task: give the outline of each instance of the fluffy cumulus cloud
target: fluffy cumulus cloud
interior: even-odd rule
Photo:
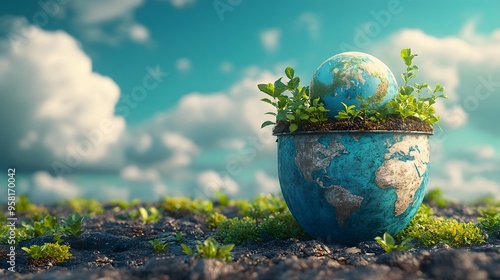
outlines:
[[[126,39],[142,43],[146,42],[151,38],[147,28],[136,21],[134,17],[134,11],[144,4],[144,0],[89,0],[87,1],[72,1],[70,7],[75,14],[75,23],[82,31],[85,39],[93,41],[104,42],[110,44],[116,44]]]
[[[43,171],[33,173],[32,179],[33,183],[36,187],[33,192],[29,192],[31,196],[37,196],[56,197],[59,199],[65,199],[75,197],[81,194],[79,187],[72,183],[65,180],[65,179],[58,177],[54,177],[48,173]]]
[[[271,52],[275,51],[279,46],[281,34],[281,29],[277,28],[271,28],[273,29],[268,29],[261,32],[260,35],[260,39],[262,44],[266,51]]]
[[[498,146],[477,145],[473,143],[487,143],[489,138],[493,144],[500,135],[500,127],[495,123],[500,115],[497,107],[500,102],[500,58],[497,54],[500,44],[500,29],[494,30],[487,35],[476,32],[476,22],[472,20],[465,23],[460,33],[454,36],[439,37],[428,34],[418,29],[403,29],[380,41],[375,43],[369,51],[382,60],[396,73],[403,73],[404,66],[397,54],[403,48],[411,47],[413,52],[420,55],[413,60],[420,67],[419,81],[438,82],[445,86],[449,100],[437,102],[436,108],[441,118],[443,131],[437,130],[431,144],[434,150],[432,162],[433,169],[429,182],[430,187],[441,186],[450,196],[460,199],[469,199],[482,194],[493,194],[500,198],[500,176],[500,164],[497,151]],[[472,143],[473,148],[469,149],[464,143]]]
[[[496,152],[495,148],[488,146],[475,146],[467,149],[451,157],[444,164],[439,175],[432,178],[433,185],[441,186],[449,197],[453,197],[460,200],[469,200],[484,195],[492,195],[499,199],[500,197],[500,159],[495,157]]]
[[[172,110],[159,114],[149,123],[150,130],[161,128],[167,128],[181,134],[205,149],[211,149],[218,146],[222,142],[228,143],[228,139],[243,138],[250,136],[260,137],[269,143],[270,138],[263,135],[271,132],[267,130],[260,130],[260,124],[268,118],[263,113],[273,108],[265,108],[259,100],[262,96],[255,84],[267,82],[276,78],[274,74],[264,71],[248,75],[224,92],[204,93],[193,92],[182,97],[177,106]]]
[[[266,120],[265,112],[272,109],[262,105],[259,99],[262,97],[255,84],[276,80],[277,76],[271,72],[255,69],[246,73],[245,77],[224,91],[208,93],[193,92],[184,96],[173,109],[158,114],[151,120],[129,130],[126,159],[133,166],[141,166],[150,170],[156,170],[163,179],[172,180],[203,195],[217,189],[222,189],[231,194],[241,194],[240,192],[254,194],[265,189],[272,191],[272,176],[276,176],[276,169],[268,174],[260,174],[255,178],[251,177],[257,166],[264,167],[259,161],[274,160],[275,150],[275,139],[272,135],[270,128],[260,129],[261,123]],[[134,168],[122,171],[122,177],[129,172],[138,175],[143,173]],[[254,188],[256,180],[260,189]]]
[[[194,92],[184,95],[172,109],[159,113],[152,119],[135,127],[126,127],[123,118],[113,115],[120,93],[118,86],[110,79],[92,71],[91,61],[72,37],[61,31],[45,31],[34,26],[28,26],[34,35],[14,46],[7,38],[0,42],[0,99],[3,104],[11,104],[0,111],[0,125],[9,132],[9,137],[2,137],[0,151],[6,162],[22,167],[25,172],[37,172],[30,182],[30,192],[37,190],[52,194],[57,193],[64,197],[89,195],[92,190],[106,186],[113,186],[117,182],[106,182],[90,188],[78,188],[76,183],[84,172],[101,171],[112,172],[128,186],[127,191],[121,191],[111,187],[107,194],[122,197],[132,197],[145,195],[156,196],[175,193],[186,194],[199,191],[203,195],[219,188],[231,194],[253,195],[264,190],[271,190],[276,182],[273,178],[276,174],[275,166],[268,163],[275,159],[276,145],[270,128],[260,129],[261,123],[268,119],[263,113],[273,108],[263,106],[259,100],[262,96],[255,85],[277,79],[276,73],[256,68],[249,68],[241,79],[223,91],[215,92]],[[266,169],[265,173],[253,174],[260,169]],[[64,177],[58,177],[58,171],[62,171]]]
[[[114,108],[119,98],[119,88],[111,79],[92,71],[91,61],[72,37],[62,31],[48,32],[33,26],[23,26],[30,31],[15,29],[21,26],[22,19],[14,19],[8,32],[15,34],[33,34],[29,37],[13,44],[12,40],[4,39],[0,41],[0,99],[2,104],[10,104],[0,109],[0,126],[10,133],[8,137],[2,137],[0,151],[5,161],[29,169],[51,169],[54,160],[72,168],[79,164],[93,163],[103,158],[110,146],[117,142],[126,125],[123,119],[114,115]]]
[[[461,127],[469,123],[498,135],[500,134],[500,127],[494,124],[494,118],[490,116],[499,116],[496,104],[500,104],[500,57],[496,54],[500,46],[500,29],[495,30],[488,34],[476,33],[476,21],[469,21],[464,26],[461,33],[455,36],[437,37],[430,35],[419,29],[404,29],[392,35],[387,39],[374,44],[370,51],[385,62],[396,73],[401,73],[404,69],[402,63],[397,55],[402,48],[411,47],[414,53],[420,54],[414,61],[420,68],[419,76],[424,80],[435,83],[439,82],[445,86],[449,100],[445,102],[440,101],[436,106],[437,110],[441,112],[443,125],[449,128],[456,128]]]
[[[219,191],[232,195],[236,194],[240,191],[240,187],[237,182],[235,182],[232,178],[227,176],[225,177],[218,172],[214,170],[205,170],[207,171],[200,172],[197,178],[197,191],[201,193],[201,195],[205,197],[209,197],[213,193]]]

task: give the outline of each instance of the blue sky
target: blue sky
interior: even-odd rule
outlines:
[[[0,148],[1,165],[16,167],[19,193],[29,193],[34,200],[49,201],[76,196],[156,200],[166,195],[209,196],[216,189],[221,189],[233,196],[246,197],[262,192],[279,193],[275,142],[268,129],[259,130],[268,107],[258,101],[262,96],[255,87],[259,83],[274,81],[289,64],[307,85],[316,68],[329,57],[348,50],[370,53],[385,62],[398,78],[403,69],[399,57],[399,49],[410,47],[419,55],[415,61],[420,67],[422,80],[445,85],[450,99],[435,106],[442,117],[442,132],[437,128],[431,142],[432,152],[429,187],[441,187],[449,197],[464,200],[487,194],[500,198],[500,128],[498,124],[500,97],[500,28],[497,18],[500,3],[496,1],[458,3],[454,1],[308,1],[306,5],[288,1],[202,0],[58,0],[22,1],[7,0],[2,2],[0,17],[0,126],[3,132]]]

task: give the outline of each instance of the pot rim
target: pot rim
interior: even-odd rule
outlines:
[[[273,133],[274,136],[296,135],[302,134],[306,135],[311,134],[324,134],[345,133],[351,133],[355,134],[368,133],[396,133],[415,134],[434,135],[434,132],[413,131],[397,130],[334,130],[320,131],[316,130],[314,131],[307,131],[291,132],[287,132]]]

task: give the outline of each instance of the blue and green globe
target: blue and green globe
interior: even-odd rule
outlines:
[[[332,118],[337,115],[338,111],[344,109],[342,102],[348,105],[359,105],[364,99],[376,106],[385,104],[397,94],[398,90],[398,86],[395,78],[392,72],[382,61],[371,55],[360,52],[346,52],[336,55],[328,59],[319,66],[314,75],[310,87],[310,94],[311,100],[319,97],[324,104],[326,109],[330,110],[328,116]]]

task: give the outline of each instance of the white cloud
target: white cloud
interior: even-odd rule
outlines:
[[[190,6],[191,6],[197,1],[195,0],[169,0],[170,4],[174,7],[177,8],[184,8]]]
[[[318,39],[320,35],[320,25],[317,14],[309,12],[304,12],[299,15],[298,21],[297,19],[298,24],[306,27],[310,37],[313,39]]]
[[[156,182],[160,180],[161,178],[159,174],[156,170],[152,169],[142,169],[137,166],[133,165],[128,165],[130,166],[127,166],[121,170],[121,177],[126,180],[130,181],[145,182]]]
[[[257,88],[257,84],[275,80],[277,75],[259,69],[247,75],[224,92],[202,93],[195,92],[184,95],[174,109],[159,114],[147,126],[147,131],[155,131],[160,134],[160,131],[175,132],[192,141],[202,149],[209,149],[220,146],[233,138],[246,139],[250,137],[259,137],[268,151],[274,151],[274,140],[269,129],[260,130],[261,123],[270,118],[263,113],[274,109],[258,100],[265,96]]]
[[[195,154],[199,152],[199,149],[194,142],[177,133],[165,132],[162,136],[162,140],[165,146],[169,148],[178,152],[184,152],[188,153]]]
[[[121,170],[120,174],[122,179],[128,182],[137,183],[131,187],[134,188],[138,187],[141,188],[147,188],[149,193],[154,197],[165,196],[168,189],[164,183],[162,177],[160,173],[161,171],[156,164],[148,168],[142,168],[135,165],[128,165]],[[130,196],[130,191],[127,195]]]
[[[455,36],[437,37],[430,35],[419,29],[403,29],[372,45],[371,52],[382,60],[396,73],[403,73],[404,66],[397,54],[403,48],[411,47],[413,52],[419,54],[414,61],[420,68],[418,75],[424,80],[433,83],[440,83],[445,86],[449,100],[438,103],[436,107],[444,125],[450,128],[462,127],[471,122],[476,126],[489,130],[495,133],[500,133],[500,127],[492,124],[490,116],[497,114],[498,110],[496,104],[500,103],[500,83],[496,74],[500,69],[500,58],[497,54],[500,47],[500,29],[495,30],[488,34],[480,34],[475,29],[476,21],[468,21],[464,26],[461,33]],[[488,128],[493,125],[494,129]]]
[[[229,73],[233,72],[234,68],[233,64],[231,62],[227,61],[223,61],[220,65],[219,68],[221,72],[225,73]]]
[[[227,176],[225,177],[213,170],[207,170],[199,174],[197,178],[198,186],[200,190],[204,192],[206,196],[210,196],[209,194],[213,193],[217,191],[221,191],[228,194],[235,194],[239,192],[240,187],[234,180]]]
[[[256,85],[278,79],[276,74],[253,67],[253,71],[247,71],[244,77],[226,90],[220,92],[202,93],[194,92],[184,95],[174,108],[157,114],[154,119],[129,132],[131,140],[128,161],[132,165],[155,170],[164,178],[169,178],[169,183],[187,186],[185,192],[189,192],[194,185],[204,192],[222,185],[230,191],[240,194],[255,195],[261,191],[255,187],[254,169],[266,168],[268,160],[275,160],[276,144],[270,128],[260,129],[261,123],[267,119],[264,113],[273,109],[258,100],[265,95],[259,91]],[[242,169],[241,173],[228,175],[224,171],[231,162],[237,162],[236,169]],[[257,178],[260,183],[270,182],[261,173]],[[267,174],[276,173],[272,169],[266,170]]]
[[[491,163],[472,164],[467,161],[455,160],[449,160],[445,165],[443,174],[440,174],[430,179],[431,186],[440,186],[444,191],[447,196],[461,200],[469,201],[480,196],[489,194],[495,196],[498,200],[500,197],[500,183],[487,178],[484,175],[485,172],[498,172],[498,167]]]
[[[151,147],[153,140],[150,134],[144,134],[142,135],[141,135],[138,142],[136,146],[135,146],[137,151],[140,153],[142,153],[146,151]]]
[[[86,40],[108,43],[106,44],[116,44],[125,39],[129,39],[136,42],[143,43],[148,42],[150,38],[148,29],[144,26],[136,22],[133,15],[135,10],[144,4],[144,0],[89,0],[85,1],[72,1],[71,6],[76,15],[74,21],[80,28]]]
[[[79,196],[81,193],[77,186],[59,177],[52,177],[48,172],[40,171],[42,172],[37,172],[32,175],[33,184],[38,192],[47,195],[51,195],[58,198],[70,198]]]
[[[125,15],[129,15],[137,8],[144,4],[144,0],[88,0],[84,1],[73,1],[72,3],[73,7],[77,13],[77,18],[80,22],[88,24],[107,22],[108,21],[119,19]]]
[[[144,42],[149,40],[149,32],[147,28],[142,25],[138,24],[133,24],[130,28],[130,38],[135,41],[138,42]]]
[[[176,68],[181,72],[185,73],[190,71],[192,67],[192,62],[187,58],[179,58],[176,63]]]
[[[476,147],[474,150],[477,154],[478,157],[484,159],[492,159],[495,157],[496,153],[496,151],[494,147],[490,146],[479,146],[481,147]]]
[[[254,175],[254,179],[257,186],[258,185],[261,193],[268,193],[275,194],[280,193],[280,189],[279,180],[276,178],[268,176],[263,170],[257,170]]]
[[[275,51],[278,47],[280,42],[281,32],[282,31],[278,28],[272,28],[274,29],[269,29],[265,30],[260,33],[260,39],[263,46],[267,51],[271,52]]]
[[[245,140],[241,138],[231,138],[227,139],[221,139],[218,143],[220,148],[225,149],[231,149],[238,150],[244,148],[246,143],[245,144]]]
[[[94,162],[104,157],[110,146],[116,143],[125,127],[124,119],[114,115],[114,108],[119,98],[120,90],[113,80],[92,71],[91,59],[81,50],[78,42],[63,31],[48,32],[31,25],[31,28],[37,35],[12,49],[7,39],[0,41],[0,98],[3,104],[9,104],[0,111],[0,126],[9,131],[9,137],[2,138],[1,153],[9,162],[28,167],[34,167],[50,169],[51,160],[67,161],[69,153],[75,165],[79,165],[78,161],[86,163]]]

